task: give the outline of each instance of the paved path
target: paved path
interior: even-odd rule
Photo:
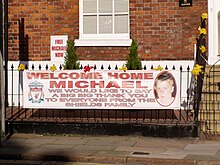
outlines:
[[[97,163],[123,164],[136,165],[220,165],[220,139],[203,140],[196,138],[169,139],[163,138],[136,136],[90,136],[86,135],[64,136],[45,136],[34,134],[13,134],[10,138],[3,141],[0,150],[0,160],[10,159],[19,160],[44,161],[58,161],[58,164],[65,164],[65,162],[77,162]]]

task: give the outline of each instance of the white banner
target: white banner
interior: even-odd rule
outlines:
[[[33,71],[25,70],[23,73],[23,94],[24,108],[39,108],[62,109],[180,109],[180,72],[175,70],[165,71],[143,70],[126,70],[128,71],[116,70],[112,71],[106,70],[87,71],[79,70],[64,70],[52,72],[53,71]]]

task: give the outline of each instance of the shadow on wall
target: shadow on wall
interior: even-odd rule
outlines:
[[[25,27],[24,18],[21,18],[19,21],[19,60],[22,61],[28,61],[29,59],[28,39],[28,35],[26,34],[25,33]]]
[[[27,34],[25,34],[25,27],[24,18],[21,18],[19,21],[19,60],[23,62],[19,63],[18,68],[21,63],[25,64],[26,68],[28,67],[29,53],[29,42],[28,38],[29,38]],[[22,78],[23,80],[23,76],[22,72],[19,72],[19,84],[18,89],[20,94],[20,90],[24,91],[23,90],[23,83]],[[20,95],[17,97],[19,97],[18,99],[20,100]],[[20,101],[19,103],[20,106]]]

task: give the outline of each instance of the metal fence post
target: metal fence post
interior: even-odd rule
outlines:
[[[1,21],[0,28],[0,143],[1,145],[1,140],[3,133],[4,131],[5,133],[5,108],[4,91],[4,74],[3,69],[4,71],[3,64],[3,54],[2,56],[3,48],[3,1],[1,1],[0,8],[0,23]]]
[[[2,25],[3,20],[2,15],[3,15],[2,8],[2,2],[1,0],[0,7],[0,23],[1,21],[0,26],[0,132],[2,129],[2,117],[1,119],[2,115],[2,110],[4,109],[3,106],[2,91],[1,86],[2,88],[2,78],[3,80],[2,75],[2,58],[3,42],[3,23]],[[1,144],[1,135],[0,137],[0,146]]]
[[[4,113],[3,113],[5,109],[4,98],[4,85],[3,70],[3,61],[1,51],[0,53],[0,79],[1,77],[0,82],[0,145],[1,143],[2,134],[4,130],[4,128],[5,118]]]
[[[5,74],[4,72],[5,80],[5,105],[8,106],[8,0],[4,0],[4,22],[3,20],[4,24],[4,31],[3,29],[4,35],[4,54],[3,52],[4,60],[4,64]]]

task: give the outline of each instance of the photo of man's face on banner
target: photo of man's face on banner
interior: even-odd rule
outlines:
[[[176,95],[177,88],[175,79],[173,75],[169,72],[168,71],[164,71],[159,74],[158,75],[155,80],[154,85],[154,93],[156,101],[162,106],[168,106],[172,104],[174,102]]]

